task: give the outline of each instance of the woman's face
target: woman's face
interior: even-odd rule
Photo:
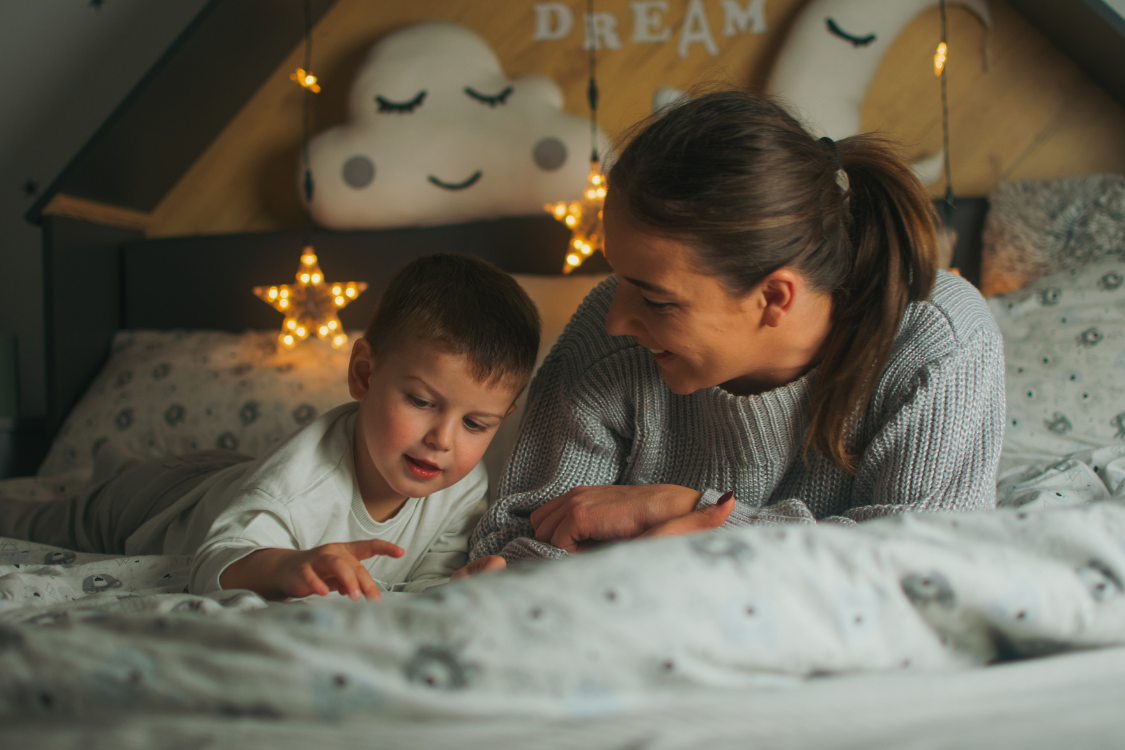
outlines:
[[[721,282],[702,267],[694,249],[679,241],[646,233],[611,196],[604,209],[606,256],[620,281],[606,320],[607,331],[614,336],[629,335],[652,352],[666,383],[673,392],[682,395],[720,384],[736,395],[761,392],[799,378],[815,364],[816,355],[830,327],[830,307],[818,306],[800,277],[786,268],[774,273],[744,297],[731,297]],[[817,308],[810,318],[809,304]]]

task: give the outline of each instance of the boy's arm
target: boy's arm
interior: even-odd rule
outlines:
[[[229,566],[262,549],[278,549],[297,550],[301,545],[292,532],[293,525],[286,508],[266,496],[258,497],[252,495],[239,498],[214,521],[203,544],[193,558],[189,573],[189,593],[200,595],[228,588],[220,583],[220,578]]]
[[[325,596],[334,590],[355,600],[364,597],[377,600],[381,598],[378,587],[360,560],[379,554],[400,558],[405,552],[396,545],[377,539],[352,542],[328,544],[309,550],[300,550],[269,548],[257,550],[231,564],[221,573],[219,580],[223,589],[249,589],[271,601],[289,597],[300,598],[313,595]]]

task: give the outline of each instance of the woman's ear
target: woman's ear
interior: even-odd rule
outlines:
[[[364,401],[370,389],[370,379],[375,369],[375,359],[373,350],[370,344],[366,339],[361,337],[355,341],[351,354],[348,371],[348,383],[351,396],[358,401]]]
[[[762,313],[762,323],[767,326],[776,327],[781,324],[785,317],[793,308],[796,299],[805,287],[803,280],[795,272],[788,268],[781,268],[767,276],[760,284],[759,288],[764,301]]]

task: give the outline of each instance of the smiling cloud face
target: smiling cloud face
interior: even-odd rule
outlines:
[[[349,122],[312,138],[308,153],[316,190],[308,208],[315,221],[328,228],[351,229],[433,224],[541,213],[546,202],[578,198],[589,170],[589,123],[583,118],[562,113],[563,95],[554,81],[538,75],[508,80],[488,44],[473,32],[454,24],[426,23],[391,34],[375,45],[357,76],[349,100]]]

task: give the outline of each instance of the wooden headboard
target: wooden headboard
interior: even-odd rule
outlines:
[[[250,293],[253,286],[292,283],[302,247],[313,244],[329,281],[367,281],[369,290],[340,314],[348,329],[364,327],[389,279],[412,258],[435,252],[471,252],[512,273],[558,275],[568,246],[569,230],[548,215],[433,227],[349,232],[318,231],[202,236],[147,240],[139,233],[57,216],[44,218],[44,262],[47,413],[38,458],[31,456],[23,465],[36,465],[65,417],[104,364],[115,332],[122,329],[213,329],[231,331],[276,328],[281,321],[277,313]],[[979,282],[981,232],[987,207],[986,199],[958,199],[952,222],[959,235],[953,263],[970,281]],[[583,265],[579,272],[604,273],[610,270],[600,254]]]

